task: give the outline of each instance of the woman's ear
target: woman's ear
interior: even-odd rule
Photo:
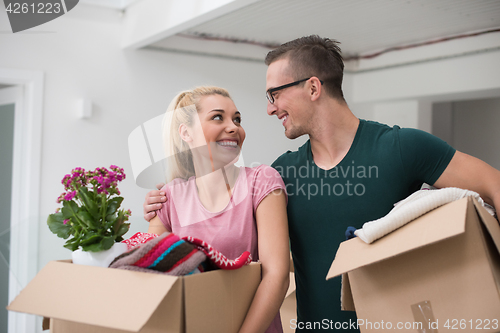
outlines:
[[[186,142],[192,142],[193,140],[189,129],[187,125],[185,124],[181,124],[179,127],[179,134],[182,140]]]

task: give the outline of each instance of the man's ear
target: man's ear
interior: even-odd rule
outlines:
[[[182,140],[186,142],[192,142],[193,139],[192,139],[190,131],[187,125],[185,124],[181,124],[179,127],[179,134]]]
[[[313,76],[309,81],[310,85],[310,89],[311,101],[314,101],[318,99],[322,93],[322,86],[321,82],[317,77]]]

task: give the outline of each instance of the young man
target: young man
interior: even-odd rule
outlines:
[[[386,215],[396,202],[405,198],[425,183],[439,187],[460,187],[478,192],[485,201],[500,208],[500,172],[478,159],[457,151],[443,141],[425,132],[413,129],[402,129],[359,119],[352,113],[344,99],[341,87],[343,75],[343,61],[336,41],[316,36],[308,36],[291,41],[270,52],[265,59],[268,66],[266,81],[268,103],[267,112],[283,121],[286,136],[291,139],[307,134],[310,139],[297,151],[284,153],[272,165],[282,176],[288,192],[288,213],[291,248],[295,267],[297,306],[297,332],[305,331],[307,327],[314,327],[318,330],[336,326],[348,327],[345,331],[358,331],[348,324],[356,322],[355,313],[340,311],[340,278],[324,280],[340,243],[344,240],[347,226],[361,227],[363,223]],[[155,202],[160,202],[157,191],[151,191],[144,205],[147,220],[151,217]]]

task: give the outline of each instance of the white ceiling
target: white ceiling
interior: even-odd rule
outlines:
[[[185,31],[188,34],[204,34],[256,41],[263,43],[279,44],[304,35],[316,34],[333,38],[341,41],[344,55],[357,55],[384,48],[423,41],[439,37],[486,29],[500,26],[500,1],[482,0],[424,0],[414,1],[376,0],[269,0],[261,1]]]
[[[127,8],[133,10],[141,5],[142,26],[148,20],[169,18],[180,23],[170,25],[165,31],[143,37],[144,42],[134,44],[144,47],[173,52],[181,52],[239,58],[262,61],[266,53],[275,46],[298,37],[313,34],[336,39],[341,42],[341,47],[345,58],[368,54],[389,48],[474,32],[500,29],[500,0],[216,0],[137,0]],[[199,7],[206,7],[210,1],[220,7],[203,12]],[[185,20],[179,19],[183,14],[190,18]],[[186,13],[187,11],[196,12],[201,14]],[[136,27],[141,24],[129,24]],[[218,10],[225,6],[226,10]]]
[[[87,5],[91,5],[110,8],[122,10],[129,6],[133,3],[138,1],[140,0],[78,0],[82,3]]]

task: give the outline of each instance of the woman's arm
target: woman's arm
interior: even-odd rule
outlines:
[[[160,235],[168,231],[158,216],[155,216],[154,218],[150,220],[148,231],[148,233],[150,233]]]
[[[288,224],[286,212],[286,199],[283,190],[275,190],[262,200],[257,209],[256,216],[258,235],[258,245],[259,257],[262,267],[262,279],[253,300],[244,322],[239,332],[265,332],[279,311],[289,285],[289,247]]]

